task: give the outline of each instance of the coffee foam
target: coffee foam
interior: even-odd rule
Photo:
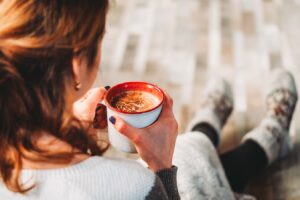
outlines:
[[[112,106],[121,111],[128,112],[143,112],[150,109],[155,107],[156,106],[160,103],[158,98],[155,96],[147,92],[141,91],[127,91],[121,93],[112,99],[111,104]]]

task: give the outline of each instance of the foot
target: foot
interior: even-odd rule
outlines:
[[[295,108],[298,97],[295,81],[291,73],[285,70],[281,69],[276,69],[278,70],[273,71],[270,82],[268,85],[269,86],[266,99],[267,109],[267,117],[275,118],[280,124],[284,129],[289,129],[290,124]]]
[[[190,131],[196,126],[202,123],[208,124],[215,129],[218,134],[218,138],[222,128],[226,122],[233,109],[233,102],[232,91],[228,82],[220,78],[216,78],[211,80],[205,89],[202,96],[201,104],[201,108],[196,114],[194,118],[190,124],[189,123],[188,130]]]
[[[250,139],[255,141],[263,148],[266,153],[269,163],[270,164],[278,158],[286,154],[291,146],[290,143],[289,132],[289,128],[290,124],[294,111],[297,102],[298,96],[295,82],[292,74],[287,71],[283,69],[276,69],[271,72],[270,80],[268,84],[268,88],[266,97],[266,101],[267,111],[266,115],[258,127],[253,130],[245,136],[243,140]]]

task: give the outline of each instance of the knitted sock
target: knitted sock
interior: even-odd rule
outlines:
[[[233,109],[233,98],[232,92],[230,86],[227,81],[217,78],[213,78],[209,83],[205,89],[202,95],[201,108],[196,114],[192,121],[190,123],[188,127],[188,131],[195,130],[205,132],[211,140],[216,147],[220,142],[220,137],[219,135],[223,126],[225,124]],[[213,134],[209,133],[213,132]]]
[[[295,81],[291,73],[283,69],[278,68],[272,71],[270,75],[270,80],[268,84],[268,89],[266,97],[267,111],[265,118],[262,121],[259,126],[254,129],[243,138],[243,141],[251,140],[254,141],[262,147],[266,154],[268,158],[268,163],[270,164],[278,158],[283,156],[287,154],[291,148],[291,144],[289,134],[289,128],[290,124],[294,111],[297,102],[298,96]]]

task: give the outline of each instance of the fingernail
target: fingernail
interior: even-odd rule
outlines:
[[[110,89],[110,86],[106,86],[104,87],[106,90]]]
[[[115,124],[116,120],[116,118],[112,116],[109,118],[109,121],[113,124]]]
[[[98,103],[96,108],[96,112],[102,109],[103,105],[100,103]]]

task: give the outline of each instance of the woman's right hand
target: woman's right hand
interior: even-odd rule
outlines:
[[[172,161],[175,145],[176,140],[178,132],[178,125],[173,113],[173,102],[169,95],[165,93],[165,99],[162,111],[157,121],[153,124],[145,128],[135,128],[129,125],[123,120],[117,116],[113,116],[114,119],[110,119],[114,124],[115,128],[121,133],[129,138],[134,144],[140,157],[147,163],[149,168],[153,171],[156,172],[160,170],[172,167]]]

